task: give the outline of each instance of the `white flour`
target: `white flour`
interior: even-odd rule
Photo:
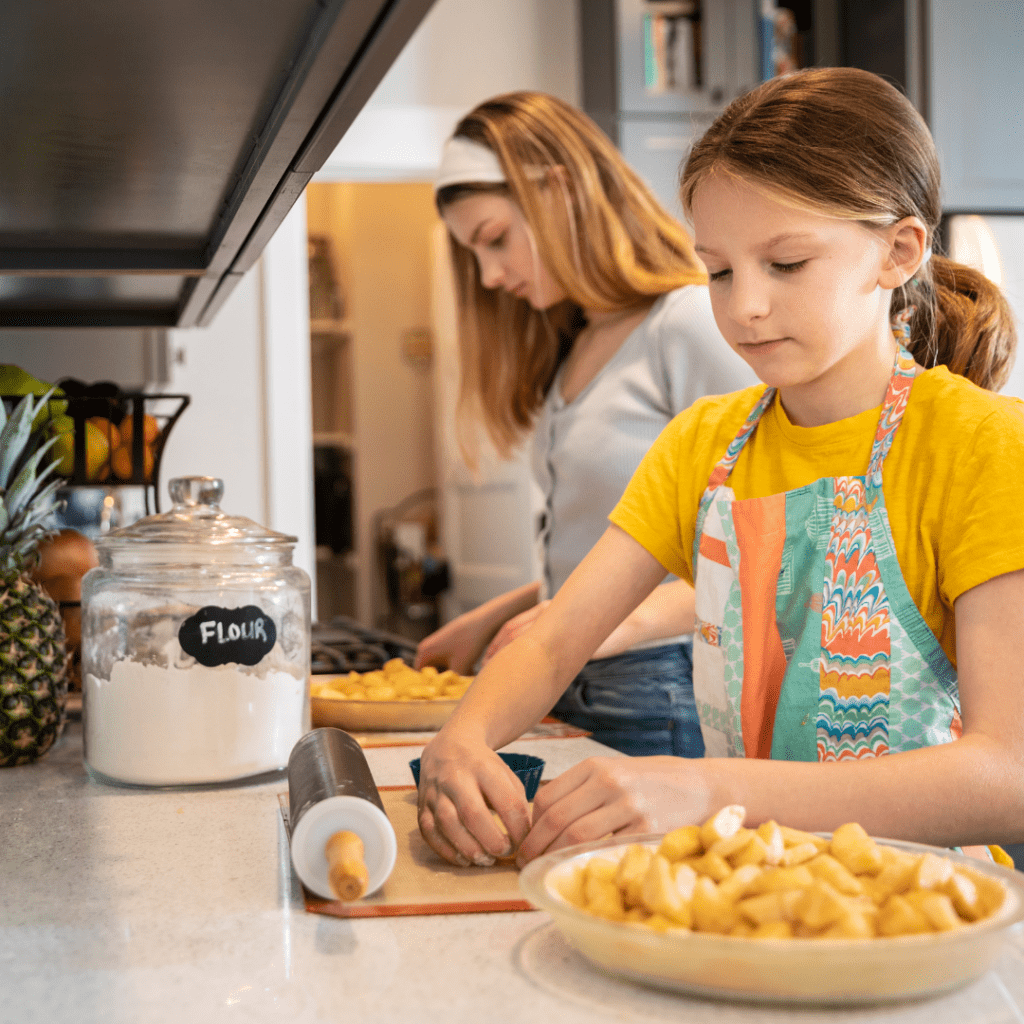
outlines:
[[[258,672],[273,654],[260,665],[250,668],[233,664],[209,667],[193,662],[190,667],[167,667],[130,660],[115,661],[109,681],[87,673],[84,684],[86,762],[94,769],[118,781],[152,785],[187,785],[237,779],[286,766],[291,749],[307,729],[306,680],[279,670]],[[167,664],[174,666],[186,658],[174,640],[167,648]]]

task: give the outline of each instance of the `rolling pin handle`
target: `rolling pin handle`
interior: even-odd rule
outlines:
[[[369,878],[364,856],[363,840],[355,833],[345,829],[332,834],[325,844],[325,853],[328,863],[328,880],[331,889],[339,900],[351,901],[359,898],[366,892]]]

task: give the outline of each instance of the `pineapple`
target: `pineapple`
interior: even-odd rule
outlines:
[[[68,684],[64,629],[58,606],[29,575],[39,542],[53,532],[45,522],[59,504],[53,499],[60,480],[47,480],[57,464],[51,455],[43,471],[36,473],[57,438],[46,439],[48,423],[32,423],[50,394],[35,402],[30,394],[24,397],[9,418],[0,402],[0,767],[24,764],[38,759],[49,749],[64,729]]]

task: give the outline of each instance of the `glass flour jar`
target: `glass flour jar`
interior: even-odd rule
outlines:
[[[97,542],[100,565],[82,579],[82,671],[85,760],[90,773],[99,780],[148,786],[186,786],[237,780],[286,768],[293,745],[309,730],[310,577],[291,562],[296,538],[271,531],[246,518],[226,515],[218,506],[224,489],[220,479],[187,476],[169,481],[173,508],[102,536]]]

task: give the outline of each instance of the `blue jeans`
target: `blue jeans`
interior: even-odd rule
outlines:
[[[594,740],[632,756],[671,755],[703,758],[704,746],[694,699],[692,676],[692,648],[690,644],[675,643],[669,645],[629,652],[613,657],[589,662],[561,696],[551,712],[554,717],[591,733]]]

